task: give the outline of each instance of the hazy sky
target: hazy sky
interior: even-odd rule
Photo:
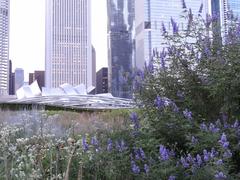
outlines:
[[[9,57],[13,63],[13,70],[18,67],[19,68],[23,68],[25,71],[25,80],[28,80],[28,73],[37,70],[44,70],[45,54],[45,0],[10,0],[10,53]],[[102,67],[107,66],[107,19],[106,4],[106,0],[92,0],[92,43],[96,50],[96,65],[98,70]]]

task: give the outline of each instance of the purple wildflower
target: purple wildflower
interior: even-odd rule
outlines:
[[[164,23],[162,21],[162,28],[163,34],[166,34],[167,32],[166,28]]]
[[[98,144],[98,139],[97,141],[96,137],[92,137],[91,140],[91,144],[95,146],[99,145]]]
[[[188,162],[192,164],[194,161],[194,160],[191,155],[192,154],[188,154],[186,158],[187,162]]]
[[[202,162],[202,158],[201,157],[198,153],[196,157],[197,163],[198,164],[196,165],[201,166]]]
[[[204,123],[200,124],[200,129],[203,131],[208,131],[208,129],[205,123],[203,122]]]
[[[160,54],[160,60],[161,66],[164,70],[165,68],[165,59],[167,54],[166,53],[164,49],[164,47],[162,51]]]
[[[135,159],[138,160],[140,160],[140,155],[138,151],[138,149],[134,148]]]
[[[218,166],[223,164],[223,160],[221,159],[220,159],[216,162],[216,166],[217,164]]]
[[[239,127],[239,123],[237,119],[233,125],[233,128],[238,128]]]
[[[161,160],[165,161],[169,159],[169,153],[165,146],[161,145],[160,146],[159,150],[160,158]]]
[[[209,158],[210,153],[208,152],[206,152],[208,151],[204,149],[203,152],[203,158],[205,162],[209,161],[210,157]]]
[[[146,174],[148,174],[150,170],[149,166],[146,164],[144,164],[144,170]]]
[[[214,179],[221,180],[226,179],[226,175],[223,174],[223,172],[217,172],[214,177],[216,178]]]
[[[225,134],[226,133],[223,133],[220,140],[218,141],[221,145],[222,147],[226,149],[227,147],[228,149],[229,143],[227,140],[227,138]]]
[[[135,131],[136,130],[140,128],[140,126],[137,113],[136,112],[132,112],[130,115],[130,118],[134,126]]]
[[[121,142],[117,141],[116,142],[116,147],[119,152],[122,152],[126,150],[127,148],[125,144],[124,140],[119,141]]]
[[[109,138],[107,142],[107,151],[111,151],[113,147],[112,140]]]
[[[186,108],[183,112],[184,117],[189,120],[192,120],[192,112],[187,109]]]
[[[82,146],[84,151],[87,151],[88,149],[88,145],[86,141],[86,138],[84,136],[82,139]]]
[[[209,131],[214,133],[219,132],[219,128],[215,127],[216,126],[212,123],[210,123],[209,127]]]
[[[177,34],[178,32],[178,26],[176,22],[175,22],[173,18],[171,18],[171,22],[173,30],[173,34]]]
[[[201,5],[198,12],[200,13],[198,14],[202,13],[203,7],[203,3],[201,3]]]
[[[142,159],[145,159],[145,154],[142,148],[139,148],[139,152]]]
[[[210,153],[210,157],[213,158],[218,154],[215,150],[216,149],[212,148]]]
[[[139,166],[137,166],[135,162],[132,160],[131,163],[131,168],[133,173],[135,174],[139,174],[140,173],[140,169]]]
[[[187,162],[185,158],[181,157],[180,162],[181,160],[181,163],[184,168],[188,168],[189,167],[189,163]]]
[[[182,8],[185,9],[187,8],[185,1],[186,0],[182,0]]]
[[[225,151],[223,155],[224,158],[231,158],[232,156],[232,154],[230,150],[229,149],[225,150]]]
[[[172,176],[169,176],[168,180],[176,180],[176,177],[171,175]]]
[[[155,106],[160,109],[163,107],[164,107],[164,100],[159,96],[158,95],[154,101]]]
[[[193,136],[192,136],[191,140],[192,144],[197,144],[198,143],[198,139]]]

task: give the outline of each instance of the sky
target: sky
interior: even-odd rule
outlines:
[[[10,0],[10,31],[9,54],[9,59],[11,59],[13,64],[13,72],[17,68],[23,68],[25,72],[25,81],[28,81],[28,73],[32,72],[35,70],[44,70],[45,62],[45,0]],[[96,50],[96,70],[98,70],[102,67],[107,67],[107,19],[106,0],[92,0],[92,7],[91,11],[92,19],[92,43]]]

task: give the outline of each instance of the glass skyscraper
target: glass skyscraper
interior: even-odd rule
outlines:
[[[8,81],[9,73],[8,75],[9,70],[8,66],[9,60],[9,0],[0,0],[0,42],[0,96],[3,95],[7,95],[8,93]]]
[[[46,0],[46,41],[45,68],[46,72],[45,77],[46,88],[58,87],[64,83],[68,83],[74,86],[78,85],[82,83],[88,87],[92,86],[92,57],[91,34],[90,8],[91,4],[90,5],[91,0]]]
[[[165,41],[162,36],[162,22],[168,31],[172,29],[170,19],[173,18],[178,24],[180,30],[184,28],[185,23],[184,19],[180,18],[180,15],[182,15],[183,9],[182,10],[183,5],[181,0],[137,0],[137,3],[135,4],[136,28],[136,68],[143,68],[145,62],[148,62],[152,57],[153,48],[154,49],[161,51],[164,46],[161,44]],[[203,7],[202,15],[205,17],[208,12],[209,14],[209,8],[210,4],[208,0],[185,0],[187,8],[191,8],[193,13],[193,14],[197,14],[202,3]]]
[[[131,75],[133,65],[134,55],[134,38],[133,40],[134,34],[134,4],[135,0],[107,0],[108,22],[108,48],[109,80],[109,89],[113,96],[117,97],[130,98],[132,97],[131,85],[126,82],[127,77]]]

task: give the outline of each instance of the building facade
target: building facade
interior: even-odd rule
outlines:
[[[218,16],[221,27],[221,35],[224,40],[225,33],[226,34],[228,31],[228,17],[231,13],[236,17],[240,18],[240,1],[238,0],[212,0],[212,12],[213,14],[217,14]]]
[[[167,31],[172,31],[171,19],[172,17],[176,23],[177,21],[179,30],[183,29],[187,23],[187,21],[180,17],[183,13],[183,5],[182,1],[178,0],[167,0],[169,1],[161,0],[138,0],[135,5],[136,35],[136,67],[142,69],[144,66],[145,62],[149,62],[152,58],[153,54],[153,49],[160,51],[164,48],[164,39],[162,35],[163,33],[162,29],[163,23]],[[210,1],[206,0],[185,0],[186,5],[188,9],[191,8],[193,14],[197,14],[202,3],[203,5],[202,15],[205,17],[207,13],[209,14]]]
[[[34,73],[29,73],[29,85],[31,84],[36,80],[38,83],[40,89],[42,90],[42,87],[45,87],[45,71],[34,71]]]
[[[135,5],[135,0],[107,0],[108,24],[108,65],[109,69],[108,73],[109,77],[109,89],[113,96],[117,97],[130,98],[132,97],[132,91],[131,84],[127,84],[125,80],[129,76],[130,76],[133,68],[134,54],[134,27],[135,9],[134,11]]]
[[[92,48],[92,84],[95,88],[96,86],[96,51],[93,45]]]
[[[9,84],[9,41],[9,0],[0,0],[0,43],[0,96],[2,95],[6,95],[10,92],[8,92]]]
[[[13,61],[9,60],[9,78],[8,76],[9,80],[9,85],[8,94],[10,95],[14,95],[15,91],[15,87],[14,89],[15,83],[15,75],[12,71],[12,62]]]
[[[15,82],[15,86],[14,84],[15,92],[14,93],[16,93],[16,91],[24,85],[24,70],[21,68],[16,68],[15,71],[14,75],[16,76],[14,78]]]
[[[106,68],[101,68],[96,74],[96,80],[97,78],[96,85],[96,94],[104,93],[108,93],[108,68],[104,67]]]
[[[78,85],[82,83],[88,87],[92,85],[92,57],[91,34],[91,18],[90,14],[91,4],[91,0],[46,0],[46,24],[45,67],[46,74],[45,75],[45,84],[47,88],[57,87],[64,83],[68,83],[74,86]]]

